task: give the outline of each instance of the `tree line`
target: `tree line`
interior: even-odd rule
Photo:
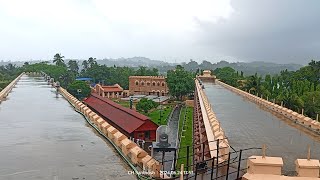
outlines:
[[[87,77],[92,78],[92,84],[99,83],[105,85],[112,85],[117,83],[125,89],[129,89],[129,76],[156,76],[160,75],[158,69],[141,66],[137,69],[130,67],[122,67],[102,65],[98,64],[95,58],[91,57],[79,64],[79,61],[71,60],[65,62],[64,58],[65,57],[58,53],[54,55],[52,63],[45,61],[33,64],[25,63],[23,67],[8,66],[6,69],[8,76],[15,77],[20,73],[24,71],[27,72],[43,72],[49,75],[61,84],[61,86],[67,88],[74,96],[78,95],[75,88],[86,89],[85,92],[89,92],[85,84],[74,80],[78,77]],[[194,82],[195,73],[187,71],[181,66],[178,65],[175,70],[171,70],[167,72],[167,82],[170,94],[178,99],[193,92],[194,88]],[[12,71],[13,67],[18,72]],[[10,76],[10,75],[15,72],[15,75]],[[9,78],[8,82],[10,82]]]
[[[213,72],[220,80],[228,84],[246,91],[259,96],[270,101],[273,101],[278,104],[282,104],[286,107],[293,110],[301,113],[303,109],[306,115],[312,118],[316,118],[316,115],[320,113],[320,61],[312,60],[308,65],[303,67],[296,71],[292,71],[284,70],[278,74],[272,75],[259,76],[257,73],[253,75],[248,76],[244,76],[243,72],[236,71],[232,68],[228,67],[220,68],[215,69]]]

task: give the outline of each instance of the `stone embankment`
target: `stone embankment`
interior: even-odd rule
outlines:
[[[22,73],[9,84],[0,92],[0,102],[5,98],[8,96],[8,95],[12,90],[16,84],[19,80],[25,73],[24,72]]]
[[[319,133],[320,133],[320,123],[317,121],[305,116],[302,114],[298,113],[279,105],[262,98],[251,94],[249,93],[239,89],[226,84],[220,81],[216,81],[217,84],[219,84],[224,87],[239,95],[244,97],[257,104],[263,106],[268,109],[281,115],[301,125],[314,132]]]
[[[203,89],[202,88],[202,84],[197,80],[195,81],[198,95],[202,113],[204,125],[205,125],[207,136],[209,143],[209,148],[211,153],[211,157],[215,157],[219,156],[219,162],[223,162],[223,161],[227,160],[230,149],[229,143],[221,126],[220,127],[220,123],[218,120],[206,95]],[[217,155],[217,146],[219,146],[219,155]],[[216,144],[219,142],[219,145]]]
[[[90,122],[94,126],[106,137],[125,158],[130,160],[133,165],[136,166],[142,167],[143,172],[153,177],[160,177],[160,170],[161,166],[160,163],[153,158],[145,151],[141,148],[134,142],[108,123],[102,118],[88,107],[77,99],[64,89],[61,86],[58,91],[73,105],[75,109],[83,114]]]

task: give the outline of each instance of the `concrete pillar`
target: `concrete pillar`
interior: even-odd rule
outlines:
[[[247,164],[248,170],[247,172],[250,174],[266,174],[277,175],[281,175],[281,171],[283,166],[283,161],[281,157],[268,157],[256,156],[252,156],[248,158]]]
[[[295,161],[296,167],[297,176],[302,177],[312,177],[316,178],[319,177],[319,166],[320,168],[319,160],[313,159],[307,160],[309,159],[298,159]]]
[[[316,120],[319,121],[319,114],[316,115]]]
[[[303,108],[301,114],[304,115],[304,110]]]

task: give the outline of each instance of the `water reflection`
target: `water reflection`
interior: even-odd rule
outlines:
[[[67,101],[62,96],[56,96],[55,89],[51,88],[42,78],[32,78],[24,75],[9,95],[8,99],[0,104],[0,179],[58,179],[116,179],[136,179],[132,176],[128,176],[128,168],[111,146],[98,136],[95,133],[86,123],[82,116],[74,111]]]
[[[320,136],[313,133],[285,118],[267,110],[247,100],[240,96],[235,94],[219,85],[211,84],[206,83],[205,86],[205,91],[218,119],[219,119],[224,130],[225,131],[230,143],[235,149],[239,149],[251,147],[261,147],[262,143],[268,145],[267,155],[274,156],[282,156],[284,161],[284,166],[283,170],[285,174],[293,174],[295,168],[294,161],[298,158],[307,158],[307,146],[310,145],[312,153],[311,157],[318,159],[320,156]]]

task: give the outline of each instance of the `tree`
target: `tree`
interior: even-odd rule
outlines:
[[[89,67],[92,67],[97,64],[96,59],[96,58],[91,57],[88,59],[88,63]]]
[[[150,110],[157,107],[158,103],[157,103],[150,99],[144,98],[142,98],[136,105],[136,109],[141,112],[147,113]]]
[[[82,68],[82,73],[86,72],[86,71],[88,68],[88,64],[87,60],[85,60],[82,62],[83,70]]]
[[[175,97],[180,100],[182,99],[182,97],[194,92],[195,85],[194,80],[194,74],[190,73],[192,72],[187,71],[180,65],[178,65],[175,70],[170,70],[167,72],[167,76],[166,81],[169,89],[169,93],[174,97]]]
[[[75,75],[79,75],[78,74],[79,69],[78,62],[74,60],[70,60],[68,63],[68,67],[70,71],[74,73]]]
[[[54,63],[58,66],[66,67],[66,66],[63,59],[65,57],[60,55],[62,54],[56,53],[54,56],[53,63]]]
[[[67,89],[70,94],[71,92],[71,94],[79,99],[86,97],[88,97],[90,95],[91,91],[91,89],[87,83],[83,81],[76,81],[78,80],[74,81],[68,85]],[[78,91],[80,90],[81,92]]]
[[[308,92],[303,95],[302,98],[303,99],[305,103],[304,104],[304,109],[306,114],[310,117],[316,118],[316,114],[320,114],[320,91],[315,91],[313,92]]]

